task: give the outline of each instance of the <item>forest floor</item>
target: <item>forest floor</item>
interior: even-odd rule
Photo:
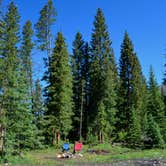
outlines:
[[[62,159],[58,159],[57,156],[60,152],[60,149],[50,148],[42,150],[38,150],[27,152],[25,152],[22,159],[18,158],[11,158],[9,164],[13,166],[76,166],[74,165],[83,166],[117,166],[166,166],[166,149],[161,149],[139,150],[135,150],[119,146],[115,146],[113,147],[108,144],[100,144],[90,149],[88,146],[83,146],[83,149],[81,153],[83,157],[70,158]]]

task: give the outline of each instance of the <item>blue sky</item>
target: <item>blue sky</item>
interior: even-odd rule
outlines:
[[[63,32],[67,43],[70,54],[72,49],[72,44],[75,35],[78,31],[82,33],[85,41],[90,41],[94,18],[97,8],[99,7],[103,10],[106,20],[113,45],[112,46],[114,50],[117,63],[119,62],[120,50],[120,46],[122,42],[125,30],[128,30],[129,35],[133,42],[135,50],[138,56],[142,66],[143,72],[148,79],[149,68],[152,64],[158,83],[161,83],[163,77],[163,73],[164,69],[163,66],[166,61],[165,57],[166,51],[166,0],[99,0],[54,0],[55,7],[58,13],[57,17],[57,21],[53,29],[55,35],[57,31]],[[36,22],[39,16],[39,12],[42,7],[46,2],[46,0],[14,0],[17,5],[18,5],[21,16],[21,24],[23,25],[26,20],[30,19],[34,23]],[[37,52],[35,52],[34,57],[35,64],[39,71],[41,71],[41,55]],[[10,0],[4,0],[6,5]]]

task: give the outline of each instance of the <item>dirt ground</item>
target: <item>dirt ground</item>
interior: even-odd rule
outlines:
[[[121,161],[110,163],[94,164],[77,164],[80,166],[166,166],[166,160],[153,159],[149,160],[143,159],[138,159],[134,160]]]

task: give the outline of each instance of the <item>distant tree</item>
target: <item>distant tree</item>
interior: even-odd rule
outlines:
[[[53,5],[53,1],[52,0],[48,0],[46,4],[44,6],[40,12],[40,16],[39,19],[35,25],[37,39],[38,39],[37,41],[39,44],[38,48],[42,50],[43,51],[47,50],[47,56],[50,57],[51,55],[51,49],[52,51],[51,44],[52,36],[51,32],[51,28],[54,24],[56,20],[56,13],[55,9]]]
[[[47,104],[46,119],[47,117],[49,123],[48,126],[48,131],[51,136],[52,143],[54,144],[56,140],[57,138],[57,142],[58,144],[60,140],[60,136],[65,139],[67,136],[72,127],[71,124],[72,122],[71,117],[73,114],[72,109],[73,105],[72,98],[73,93],[72,92],[72,81],[71,68],[69,65],[69,57],[63,35],[59,32],[56,39],[55,43],[55,47],[52,54],[49,64],[49,72],[48,85],[46,90],[47,92],[47,97],[46,106]]]
[[[109,113],[110,114],[112,110],[114,113],[116,102],[115,93],[116,82],[117,72],[114,57],[113,51],[111,47],[112,42],[111,41],[108,33],[107,26],[105,23],[105,19],[101,9],[98,9],[95,18],[94,25],[94,29],[92,34],[91,45],[91,57],[90,78],[90,95],[89,116],[89,127],[91,127],[95,130],[92,130],[99,135],[103,135],[99,137],[103,139],[106,134],[108,138],[111,134],[112,132],[110,129],[109,132],[105,133],[107,131],[102,132],[102,134],[100,128],[97,128],[99,121],[98,117],[101,117],[101,112],[109,117]],[[113,125],[115,119],[104,119],[107,123],[107,127]],[[99,140],[102,142],[105,140]],[[115,113],[112,114],[112,118],[114,114]],[[93,124],[92,122],[91,124],[92,120],[93,118]],[[104,128],[104,126],[100,127],[102,126],[99,127]],[[100,124],[104,124],[106,123],[102,123]],[[108,97],[113,96],[110,98]],[[111,81],[111,86],[110,84]],[[99,114],[100,116],[97,115]]]

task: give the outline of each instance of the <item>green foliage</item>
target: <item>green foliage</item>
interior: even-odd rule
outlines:
[[[31,21],[28,20],[25,24],[23,28],[22,37],[22,44],[20,54],[21,64],[23,68],[24,69],[22,69],[25,75],[24,77],[27,88],[27,93],[30,97],[32,94],[32,61],[31,57],[32,51],[34,45],[32,41],[33,34],[32,25]]]
[[[120,65],[120,85],[118,93],[118,101],[119,99],[118,108],[118,113],[117,115],[119,120],[118,121],[117,127],[120,132],[123,128],[127,133],[129,127],[129,123],[131,114],[130,107],[131,109],[131,90],[132,86],[131,82],[132,74],[132,58],[134,54],[133,46],[131,40],[130,40],[128,35],[126,31],[123,42],[121,46],[121,50]]]
[[[117,141],[122,142],[124,142],[126,140],[127,132],[126,132],[122,130],[121,131],[117,133]]]
[[[139,150],[135,150],[124,147],[118,146],[113,146],[110,144],[98,144],[97,146],[93,146],[93,149],[101,152],[103,150],[108,151],[109,153],[105,155],[99,155],[87,153],[87,151],[89,148],[88,144],[83,146],[83,151],[82,153],[84,157],[78,161],[77,159],[75,160],[71,159],[67,160],[55,160],[55,154],[60,152],[60,149],[58,150],[54,148],[55,147],[42,150],[38,150],[27,152],[25,154],[23,159],[17,158],[19,157],[14,157],[10,158],[10,161],[11,165],[37,165],[35,166],[42,165],[50,165],[48,166],[62,165],[62,161],[64,166],[65,165],[71,166],[80,164],[89,165],[94,165],[97,163],[98,165],[102,165],[106,163],[123,165],[122,164],[130,165],[134,165],[135,164],[131,162],[136,160],[137,159],[145,159],[143,160],[145,163],[145,160],[150,160],[150,161],[149,165],[152,161],[156,161],[156,159],[163,158],[163,160],[166,156],[166,150],[164,149],[157,149]],[[39,159],[40,156],[40,161]]]
[[[37,41],[39,44],[39,49],[43,50],[41,51],[47,50],[47,52],[49,55],[50,57],[51,45],[51,30],[52,24],[53,26],[56,20],[56,13],[55,9],[53,5],[53,1],[52,0],[48,0],[46,4],[44,6],[40,12],[40,16],[38,21],[35,25],[36,31],[36,35],[38,39]]]
[[[75,39],[73,42],[73,55],[71,56],[72,62],[73,85],[73,93],[74,109],[73,126],[73,130],[71,133],[72,136],[73,134],[75,140],[78,140],[78,137],[80,133],[80,128],[81,122],[80,124],[81,116],[81,110],[82,112],[82,135],[85,139],[86,138],[87,128],[87,119],[88,115],[87,113],[89,102],[89,73],[90,61],[89,48],[90,50],[88,43],[85,43],[82,38],[82,35],[78,32],[75,37]],[[82,111],[81,109],[82,107]]]
[[[88,130],[87,137],[87,141],[86,139],[87,144],[91,147],[98,143],[98,139],[96,135],[93,134],[92,128],[89,127]]]
[[[59,133],[65,138],[68,134],[72,127],[71,125],[72,121],[71,120],[71,116],[73,115],[72,108],[73,105],[72,100],[72,80],[71,69],[68,63],[68,54],[66,46],[63,35],[59,32],[56,39],[55,43],[55,47],[52,54],[49,65],[49,74],[50,76],[48,80],[47,95],[47,107],[46,114],[48,118],[49,123],[48,130],[53,132],[52,138],[54,139],[54,137],[55,133]]]
[[[37,41],[37,45],[40,50],[47,52],[48,60],[46,63],[47,70],[43,78],[45,87],[44,98],[42,96],[42,88],[38,79],[33,87],[32,70],[32,53],[34,46],[32,25],[31,21],[27,21],[23,27],[22,33],[20,36],[20,18],[17,7],[11,0],[4,17],[0,7],[0,145],[2,145],[0,151],[4,162],[5,158],[14,163],[19,160],[16,156],[12,159],[11,155],[16,154],[21,155],[23,150],[43,148],[43,144],[51,144],[58,143],[53,147],[60,148],[62,144],[61,138],[65,140],[69,138],[73,140],[77,140],[80,133],[80,139],[84,140],[90,145],[105,142],[121,142],[133,147],[142,145],[142,138],[146,147],[146,141],[149,141],[149,148],[163,148],[166,141],[166,133],[165,120],[166,113],[164,104],[166,100],[164,95],[164,103],[153,72],[151,68],[149,83],[147,89],[146,81],[142,73],[140,64],[131,41],[126,31],[121,47],[121,51],[119,77],[112,47],[112,42],[110,39],[108,30],[102,10],[98,9],[95,17],[93,30],[90,45],[84,42],[81,33],[77,33],[73,45],[73,53],[70,61],[65,40],[61,32],[58,33],[55,41],[55,46],[52,50],[52,27],[56,20],[56,13],[52,0],[48,0],[40,12],[39,19],[35,26]],[[114,148],[107,145],[99,145],[96,149],[104,148],[114,152],[114,149],[119,154],[115,157],[123,158],[119,152],[127,150],[119,148]],[[94,162],[99,161],[110,161],[113,153],[111,155],[104,158],[93,159]],[[81,113],[83,126],[81,127]],[[166,84],[166,78],[162,84]],[[45,99],[45,107],[42,101]],[[85,154],[87,161],[89,156]],[[72,129],[72,133],[68,134]],[[123,155],[127,158],[130,157]]]
[[[148,121],[147,134],[146,132],[147,136],[147,137],[149,141],[149,143],[152,149],[152,147],[164,148],[164,142],[163,138],[161,134],[161,131],[158,124],[154,121],[154,119],[150,113],[148,117]]]
[[[3,129],[5,133],[4,144],[4,151],[6,156],[13,154],[20,154],[23,149],[34,148],[35,137],[35,133],[36,127],[32,124],[33,116],[31,110],[31,106],[30,99],[31,99],[29,91],[30,91],[30,75],[28,74],[29,70],[31,71],[30,59],[30,56],[32,48],[32,44],[31,40],[32,34],[31,23],[29,22],[24,26],[23,35],[23,39],[20,53],[18,48],[19,38],[19,20],[20,16],[19,16],[17,8],[13,2],[11,2],[6,13],[4,20],[5,25],[3,49],[1,57],[2,57],[2,66],[1,71],[2,75],[1,90],[2,90],[1,97],[1,107],[3,111],[5,122],[3,126]]]
[[[164,103],[162,99],[160,91],[156,82],[152,67],[150,69],[150,74],[148,90],[149,90],[148,100],[147,109],[149,115],[150,113],[153,117],[155,121],[158,125],[161,131],[162,135],[164,139],[165,142],[166,140],[166,133],[165,135],[166,131],[165,122],[166,122],[165,117],[166,119],[164,111]]]
[[[133,110],[132,109],[131,121],[129,125],[129,132],[127,134],[127,140],[130,146],[135,147],[141,146],[141,135],[142,137],[141,133],[142,135],[141,131],[141,128],[137,112],[139,111]]]
[[[33,122],[37,128],[36,139],[35,143],[36,147],[41,148],[43,148],[44,142],[44,133],[46,129],[45,128],[44,113],[45,110],[44,110],[42,94],[42,90],[41,88],[40,81],[37,79],[35,82],[35,86],[33,92],[33,97],[32,95],[33,100],[31,101],[33,101],[32,106],[32,111],[34,118]]]
[[[16,142],[15,143],[17,132],[20,128],[19,124],[17,123],[19,118],[21,114],[19,114],[20,109],[19,96],[20,98],[19,88],[18,84],[17,79],[19,79],[18,66],[19,66],[18,59],[17,54],[18,56],[18,49],[16,45],[18,44],[19,38],[18,36],[19,32],[19,20],[20,16],[19,16],[17,8],[14,3],[15,2],[11,2],[8,7],[4,20],[5,24],[4,39],[4,43],[2,55],[3,59],[3,64],[1,70],[3,76],[2,79],[2,85],[1,87],[3,91],[2,96],[3,101],[1,101],[1,107],[3,108],[5,117],[6,117],[6,123],[4,127],[5,129],[5,134],[6,136],[4,142],[5,150],[6,154],[12,153],[14,150],[14,146],[15,144],[18,149],[18,141]]]
[[[145,116],[146,107],[146,103],[144,100],[146,97],[146,83],[144,79],[139,61],[134,51],[133,45],[126,31],[123,42],[121,46],[120,68],[120,84],[118,92],[118,111],[117,115],[118,119],[117,128],[119,131],[123,131],[127,132],[129,142],[134,143],[139,143],[142,135],[141,126],[141,125],[144,126],[144,121],[141,121],[141,117]]]
[[[107,26],[105,23],[105,19],[101,9],[98,9],[95,18],[94,25],[94,29],[92,34],[91,45],[91,57],[90,78],[90,96],[89,117],[89,125],[94,127],[94,132],[100,133],[104,131],[100,131],[101,129],[105,127],[104,125],[106,124],[108,130],[103,132],[103,135],[107,135],[108,138],[110,138],[112,131],[114,127],[115,120],[114,116],[116,111],[115,107],[116,105],[116,93],[115,95],[116,81],[118,80],[114,79],[117,77],[116,72],[117,74],[116,68],[113,51],[111,47],[112,42],[111,41],[108,33]],[[101,124],[102,126],[99,127],[98,122],[98,117],[102,117],[102,118],[105,122]],[[101,104],[103,101],[103,104],[102,108],[105,108],[105,112],[101,109]],[[105,115],[101,115],[102,113],[107,114]]]
[[[82,94],[84,99],[85,98],[85,94],[83,94],[85,90],[83,83],[84,81],[85,83],[83,72],[83,68],[85,64],[84,48],[85,46],[84,42],[82,38],[82,35],[78,32],[75,37],[75,39],[73,43],[73,47],[72,64],[73,82],[73,97],[74,105],[73,130],[73,135],[77,136],[75,138],[77,141],[79,137],[79,135],[81,111],[86,112],[82,110],[81,109],[81,105],[86,102],[84,101],[86,100],[82,101]],[[82,108],[85,110],[85,107]],[[83,116],[84,118],[84,115]]]
[[[163,103],[161,95],[156,81],[155,78],[152,67],[151,66],[150,71],[149,84],[148,88],[149,92],[148,105],[148,112],[152,114],[152,115],[155,119],[156,121],[160,123],[162,118],[164,115],[164,103]]]

